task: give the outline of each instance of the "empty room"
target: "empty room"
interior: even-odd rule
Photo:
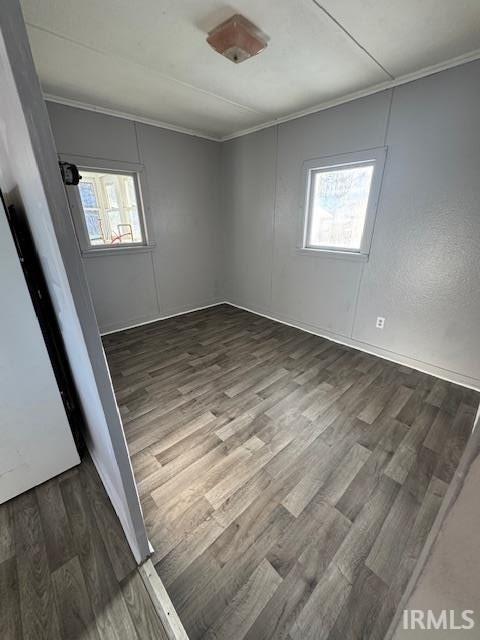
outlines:
[[[480,437],[478,428],[480,392],[480,6],[479,0],[285,0],[235,3],[153,0],[2,0],[0,7],[0,290],[4,299],[0,323],[0,640],[399,640],[427,637],[470,639],[480,635]]]

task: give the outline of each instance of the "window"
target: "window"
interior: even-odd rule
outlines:
[[[145,229],[140,204],[138,179],[135,173],[114,172],[81,168],[80,173],[82,177],[78,187],[82,218],[83,234],[87,250],[108,247],[112,248],[122,246],[146,244]]]
[[[304,166],[305,202],[305,212],[302,232],[301,249],[367,255],[369,250],[385,156],[385,149],[376,149],[371,151],[344,155],[326,159],[309,161]]]

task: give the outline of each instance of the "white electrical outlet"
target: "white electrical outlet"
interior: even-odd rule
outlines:
[[[385,324],[385,318],[380,316],[378,316],[376,320],[376,328],[381,329],[383,329]]]

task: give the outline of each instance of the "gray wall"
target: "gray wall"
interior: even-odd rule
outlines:
[[[219,278],[221,274],[220,255],[220,145],[214,142],[126,120],[48,102],[48,109],[58,152],[74,160],[80,156],[144,165],[147,184],[145,196],[150,238],[156,245],[152,251],[132,251],[128,253],[83,258],[100,330],[106,332],[218,302],[220,298]]]
[[[271,311],[271,293],[273,234],[273,217],[275,194],[275,182],[276,128],[268,128],[253,135],[241,137],[231,143],[224,144],[222,150],[222,160],[223,210],[225,218],[225,234],[224,285],[225,299],[245,305],[260,312]]]
[[[476,121],[479,101],[480,62],[475,62],[221,144],[121,119],[54,104],[48,105],[58,151],[74,159],[76,155],[144,164],[147,177],[150,227],[156,247],[150,252],[83,258],[100,328],[105,332],[224,300],[470,386],[480,386],[479,341],[475,333],[480,315],[480,297],[475,293],[480,270],[476,247],[480,232],[478,179],[480,131]],[[301,166],[306,159],[339,154],[385,145],[389,148],[370,258],[364,263],[323,255],[307,256],[296,251],[303,200]],[[384,330],[374,328],[377,315],[387,318]]]
[[[85,416],[87,445],[138,562],[149,554],[149,547],[124,434],[109,375],[86,280],[74,234],[62,181],[60,175],[46,108],[35,71],[21,11],[17,0],[0,3],[0,134],[1,138],[0,169],[0,185],[10,203],[26,213],[45,275]]]
[[[225,294],[228,301],[347,343],[463,383],[480,387],[480,296],[478,290],[480,271],[479,249],[480,231],[480,128],[477,121],[480,102],[480,62],[475,62],[343,105],[273,127],[223,144],[222,159],[224,189],[223,209],[226,220]],[[389,147],[370,257],[366,264],[321,255],[305,256],[296,251],[302,200],[301,164],[305,160],[385,145]],[[387,318],[383,332],[374,328],[377,315]]]

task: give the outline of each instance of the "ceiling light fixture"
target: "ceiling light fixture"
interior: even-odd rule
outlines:
[[[243,16],[236,14],[209,32],[207,41],[213,49],[233,62],[237,64],[260,53],[267,46],[268,38],[261,30]]]

